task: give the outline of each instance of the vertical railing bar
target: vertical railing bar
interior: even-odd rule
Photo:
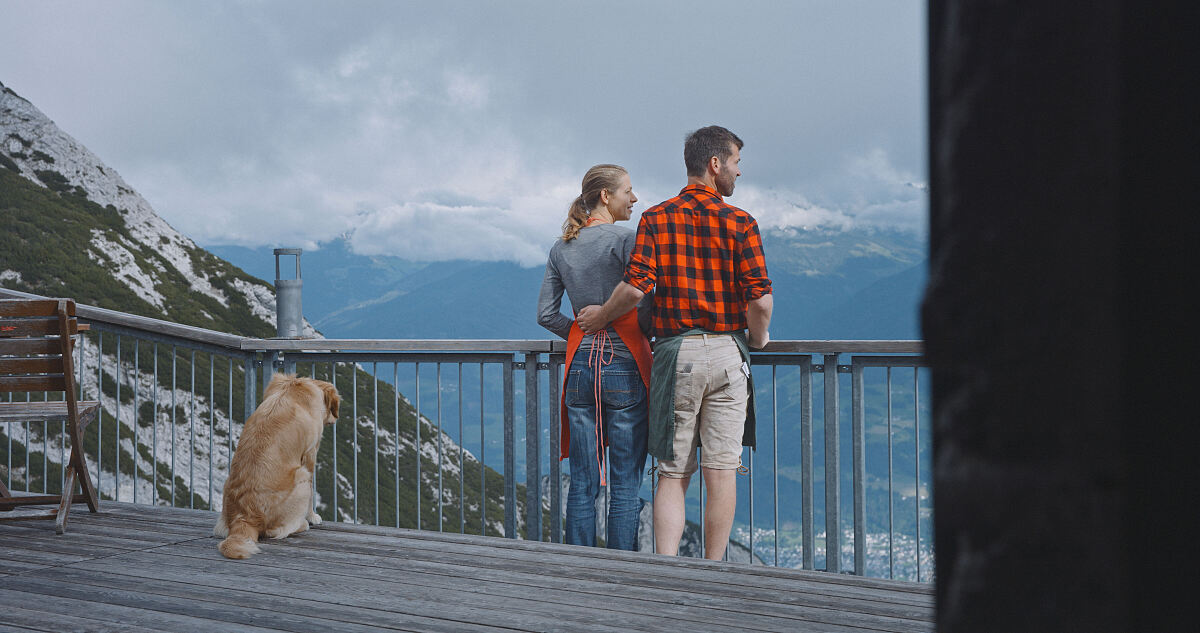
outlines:
[[[398,386],[398,362],[393,362],[393,380],[394,424],[394,464],[395,486],[394,490],[395,500],[395,505],[394,509],[395,517],[395,527],[399,528],[399,511],[400,503],[399,490],[400,484],[399,451],[400,445],[399,406],[400,393]]]
[[[190,429],[188,451],[189,449],[189,478],[188,482],[189,496],[189,508],[194,508],[195,491],[194,482],[195,431],[195,411],[196,407],[195,376],[196,371],[195,362],[195,349],[192,349],[190,360],[190,394],[189,417],[189,427]]]
[[[802,568],[809,570],[815,570],[815,467],[813,437],[813,397],[814,393],[813,372],[813,365],[809,360],[800,365],[801,373],[801,458],[803,463],[801,471],[802,487]]]
[[[6,485],[11,491],[12,487],[12,435],[6,426],[4,430],[8,445],[7,456],[7,480]],[[14,397],[14,393],[10,392],[8,395],[8,402],[13,402]]]
[[[697,469],[696,474],[699,494],[700,530],[700,548],[699,557],[704,559],[706,552],[706,531],[705,514],[706,488],[704,484],[703,471],[703,467]],[[697,460],[699,464],[703,464],[703,456],[704,450],[701,446],[698,450],[698,456]]]
[[[824,355],[823,373],[824,377],[824,411],[823,422],[825,449],[825,516],[826,538],[826,571],[836,573],[841,572],[840,525],[840,423],[838,360],[838,353]]]
[[[459,470],[460,474],[459,479],[460,486],[459,495],[460,517],[460,534],[465,533],[465,474],[464,447],[465,443],[464,432],[463,406],[462,387],[462,362],[457,362],[457,390],[458,405],[457,409],[458,413],[459,431],[458,437],[459,451]]]
[[[922,577],[921,560],[921,512],[920,489],[920,443],[919,380],[919,367],[913,366],[914,408],[914,496],[916,507],[915,523],[916,527],[916,548],[917,582],[921,582]]]
[[[121,447],[120,443],[121,421],[121,385],[122,381],[121,360],[121,342],[122,338],[118,333],[117,340],[115,363],[116,385],[116,394],[114,406],[116,410],[115,422],[116,440],[114,448],[115,457],[114,480],[114,497],[116,501],[120,502],[120,457]]]
[[[550,528],[551,533],[550,540],[557,543],[563,543],[562,530],[561,459],[561,410],[560,403],[561,393],[560,364],[555,355],[550,355],[548,364],[549,408],[550,478],[549,491],[551,499]]]
[[[48,455],[49,445],[48,441],[50,420],[45,420],[43,423],[43,463],[42,494],[49,494],[48,481]]]
[[[332,435],[332,471],[331,483],[333,490],[333,520],[340,522],[339,480],[340,474],[337,457],[338,453],[337,428],[340,425],[335,422]],[[330,367],[331,383],[336,390],[337,384],[336,361],[330,361]]]
[[[207,502],[209,510],[213,509],[213,464],[215,425],[215,354],[210,351],[209,354],[210,376],[209,406],[210,414],[210,427],[208,433],[209,440],[208,463],[208,491]]]
[[[437,462],[438,472],[438,531],[443,533],[444,501],[443,463],[442,420],[442,383],[441,376],[442,362],[437,362],[436,367],[436,404],[437,426],[437,440],[438,458]]]
[[[777,364],[771,364],[771,381],[773,440],[773,449],[772,453],[773,465],[773,523],[774,545],[774,566],[779,567],[779,523],[778,500],[778,456],[780,443],[778,436],[777,378]]]
[[[375,525],[379,525],[379,421],[378,398],[378,362],[372,362],[373,396],[374,430],[374,450],[373,454],[374,474],[373,484],[374,494],[374,513]]]
[[[24,484],[24,492],[31,492],[31,478],[32,468],[30,462],[31,457],[30,453],[31,443],[29,440],[30,434],[30,422],[27,420],[23,422],[24,432],[24,461],[25,465]],[[25,402],[32,402],[32,397],[31,392],[25,392]]]
[[[172,367],[171,414],[170,418],[171,424],[171,501],[170,506],[175,508],[177,500],[175,484],[176,474],[176,451],[177,447],[176,438],[176,414],[177,402],[176,398],[177,386],[177,346],[172,345]]]
[[[311,488],[312,492],[310,499],[310,509],[314,514],[316,513],[317,499],[319,493],[318,480],[321,473],[319,458],[315,459]],[[314,359],[309,365],[309,377],[317,379],[316,367],[317,363]],[[322,437],[325,430],[322,428]],[[333,425],[336,426],[336,418]],[[232,460],[232,449],[230,453]],[[333,447],[335,451],[337,447]]]
[[[134,474],[133,475],[133,503],[137,504],[138,500],[137,488],[138,490],[138,446],[139,438],[138,433],[140,364],[140,339],[135,339],[133,391],[133,414],[132,418],[133,434],[133,455],[132,455]]]
[[[228,365],[227,380],[228,394],[227,417],[227,438],[226,471],[227,475],[232,461],[233,451],[232,427],[234,418],[233,391],[232,385],[234,380],[234,360],[233,356],[226,356]],[[310,511],[312,508],[312,503],[315,499],[315,495],[310,497]],[[315,475],[313,481],[313,486],[315,486]]]
[[[98,495],[103,489],[102,476],[103,450],[103,384],[102,380],[103,376],[103,330],[98,334],[97,363],[97,400],[101,402],[100,410],[97,414],[97,476],[94,484],[97,489]]]
[[[852,458],[853,478],[854,558],[855,564],[854,573],[861,576],[866,576],[865,561],[865,456],[863,367],[852,360]]]
[[[505,537],[512,539],[518,538],[516,531],[516,500],[515,465],[515,425],[514,412],[513,375],[514,363],[510,358],[503,363],[504,439],[504,463],[505,467],[504,476],[504,519]]]
[[[352,433],[354,453],[353,466],[353,483],[352,487],[353,503],[353,508],[352,515],[354,523],[359,523],[358,516],[359,483],[358,462],[359,449],[358,438],[359,434],[357,426],[357,375],[358,365],[356,361],[350,364],[352,383]]]
[[[748,450],[749,458],[749,471],[748,475],[749,493],[749,535],[750,565],[754,565],[754,478],[754,449]]]
[[[525,420],[526,501],[526,540],[539,541],[543,540],[540,486],[541,482],[540,469],[540,403],[538,397],[539,386],[537,365],[538,361],[538,352],[526,352],[525,357],[525,381],[526,385]],[[606,486],[606,494],[612,487]]]
[[[889,579],[894,579],[894,553],[893,536],[894,532],[893,459],[892,416],[892,390],[891,375],[892,367],[888,366],[886,370],[886,384],[887,408],[886,412],[887,430],[888,497],[888,545]]]
[[[480,361],[479,366],[479,536],[487,536],[487,442],[484,437],[484,362]]]
[[[416,411],[415,430],[416,477],[415,485],[416,491],[416,530],[423,529],[421,517],[422,511],[422,479],[421,456],[421,424],[420,395],[420,362],[414,362],[414,371],[415,413]]]
[[[157,486],[157,475],[158,471],[157,452],[157,418],[158,410],[157,405],[159,390],[158,381],[159,377],[158,366],[158,343],[153,343],[153,379],[152,383],[153,387],[152,394],[152,458],[151,462],[152,472],[152,478],[153,502],[157,506],[159,492]]]

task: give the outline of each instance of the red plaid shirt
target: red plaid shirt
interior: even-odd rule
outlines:
[[[653,306],[653,334],[658,337],[672,336],[696,328],[717,332],[729,332],[746,329],[746,303],[772,292],[757,222],[749,213],[725,203],[717,192],[703,185],[688,185],[677,196],[647,210],[641,217],[634,246],[623,280],[643,292],[655,290]]]

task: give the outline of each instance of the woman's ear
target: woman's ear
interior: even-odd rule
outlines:
[[[602,189],[600,193],[600,201],[602,205],[607,207],[611,195],[608,189]]]

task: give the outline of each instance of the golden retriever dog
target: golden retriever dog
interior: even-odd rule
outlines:
[[[265,391],[263,401],[246,422],[230,466],[230,472],[224,488],[223,507],[213,533],[215,537],[225,539],[217,546],[221,554],[230,559],[244,559],[260,551],[257,542],[261,534],[271,538],[285,538],[321,523],[321,517],[312,510],[312,484],[316,457],[324,426],[337,421],[340,398],[334,386],[327,382],[277,373]]]

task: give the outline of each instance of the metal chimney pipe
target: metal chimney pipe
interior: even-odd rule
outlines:
[[[277,338],[301,338],[303,330],[302,301],[302,284],[300,260],[302,249],[296,248],[279,248],[274,250],[276,274],[275,284],[276,296]],[[295,279],[282,279],[280,271],[280,255],[295,255]]]

